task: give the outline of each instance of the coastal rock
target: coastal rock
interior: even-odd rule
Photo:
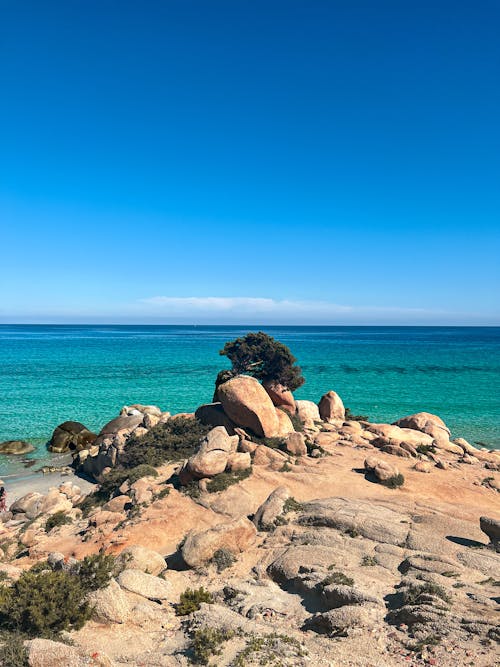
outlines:
[[[245,470],[251,467],[251,457],[250,453],[238,452],[230,454],[227,460],[227,469],[233,472]]]
[[[156,576],[167,568],[165,560],[159,553],[155,551],[140,545],[132,545],[125,548],[120,554],[118,558],[118,562],[123,565],[124,569],[135,569]]]
[[[365,459],[365,470],[374,474],[378,481],[385,482],[391,478],[397,476],[399,472],[398,468],[395,466],[374,456],[370,456]]]
[[[120,585],[113,579],[107,587],[90,593],[87,597],[87,601],[93,608],[93,617],[98,621],[106,623],[124,623],[129,619],[131,610],[127,597]]]
[[[224,427],[229,435],[234,435],[235,431],[235,424],[226,414],[220,402],[201,405],[196,411],[195,416],[202,424],[214,427],[220,426]]]
[[[480,525],[481,531],[485,533],[490,540],[490,542],[498,551],[500,546],[500,521],[483,515],[480,519]]]
[[[432,471],[433,465],[428,461],[419,461],[414,465],[414,469],[420,472],[425,473],[429,473]]]
[[[167,581],[161,578],[143,572],[137,569],[126,569],[119,574],[117,581],[121,587],[131,592],[151,600],[166,600],[172,598],[172,585]]]
[[[269,529],[269,527],[274,526],[277,518],[283,514],[284,506],[286,501],[290,496],[290,490],[285,486],[280,486],[273,491],[257,510],[253,518],[253,522],[258,529]]]
[[[263,382],[263,386],[275,406],[281,408],[290,414],[294,415],[296,410],[295,401],[292,392],[282,385],[275,382],[270,381],[266,382]]]
[[[307,447],[305,442],[305,438],[303,433],[297,432],[293,432],[286,437],[285,445],[287,452],[293,455],[298,456],[305,456],[307,453]]]
[[[163,414],[161,410],[158,406],[152,405],[133,404],[129,406],[123,406],[120,412],[120,416],[126,415],[127,416],[136,415],[140,413],[144,415],[150,415],[156,417],[161,418]]]
[[[402,418],[393,423],[393,424],[403,428],[408,428],[420,431],[429,435],[438,442],[445,441],[449,441],[451,435],[450,431],[442,419],[435,415],[425,412],[420,412]]]
[[[62,453],[70,451],[79,451],[83,449],[87,449],[93,444],[97,437],[97,435],[93,433],[80,422],[72,421],[66,421],[56,427],[52,435],[48,448],[50,452]]]
[[[191,531],[187,536],[181,550],[183,558],[187,565],[193,568],[197,567],[209,561],[217,550],[224,548],[236,554],[246,550],[254,543],[256,535],[256,527],[246,517],[231,522],[217,525],[205,531]]]
[[[279,422],[275,407],[262,385],[254,377],[240,375],[219,386],[218,395],[224,411],[233,422],[241,427],[250,429],[256,435],[262,437],[275,437],[279,430]]]
[[[289,416],[282,410],[277,408],[276,413],[278,420],[278,429],[276,433],[276,437],[284,437],[294,432],[294,427],[291,421]]]
[[[226,468],[228,460],[229,454],[236,452],[238,446],[239,440],[238,436],[229,436],[224,426],[219,426],[212,429],[201,442],[198,452],[189,459],[187,469],[196,477],[200,478],[213,476],[222,473]]]
[[[254,465],[269,465],[272,469],[277,470],[281,469],[284,464],[289,460],[289,456],[282,452],[276,449],[273,449],[264,445],[260,445],[255,449],[253,461]]]
[[[43,495],[37,492],[31,492],[26,494],[14,502],[10,507],[10,511],[15,514],[24,513],[28,519],[35,519],[40,513],[40,505],[43,498]]]
[[[335,391],[330,391],[322,396],[318,405],[320,417],[324,421],[328,422],[331,420],[345,419],[345,410],[344,405],[339,395]]]
[[[415,447],[422,445],[431,446],[434,441],[433,437],[422,432],[407,428],[402,428],[396,425],[382,424],[373,423],[367,426],[367,431],[372,433],[386,440],[388,444],[396,444],[398,445],[405,442]]]
[[[121,435],[125,437],[129,435],[143,422],[144,416],[141,412],[137,411],[137,414],[125,415],[119,416],[107,423],[101,430],[94,443],[96,445],[100,445],[107,437],[112,436]]]
[[[19,440],[11,440],[0,443],[0,454],[15,455],[19,455],[29,453],[35,450],[35,447],[29,443],[25,441]]]
[[[301,422],[306,426],[314,426],[314,423],[321,421],[319,410],[318,406],[314,402],[306,400],[297,400],[295,403],[297,411],[298,416]]]

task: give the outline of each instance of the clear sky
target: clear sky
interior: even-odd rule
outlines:
[[[500,324],[500,3],[496,0],[300,0],[0,0],[0,214],[2,249],[0,268],[0,322],[203,322],[363,324]]]

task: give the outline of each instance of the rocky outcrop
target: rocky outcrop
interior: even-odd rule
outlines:
[[[25,441],[19,440],[8,440],[0,443],[0,454],[15,455],[19,455],[29,453],[35,450],[35,447],[29,443]]]
[[[408,428],[420,431],[429,435],[438,442],[445,441],[445,442],[449,441],[451,435],[450,431],[442,419],[437,416],[430,413],[420,412],[397,420],[394,424],[403,428]]]
[[[156,576],[163,572],[167,567],[165,560],[158,552],[140,545],[132,545],[123,549],[117,559],[124,569],[135,569]]]
[[[235,424],[226,414],[220,402],[216,402],[202,405],[195,411],[195,416],[202,424],[213,427],[222,426],[225,428],[229,435],[234,435],[235,431]]]
[[[218,395],[225,413],[232,421],[240,427],[251,430],[256,435],[262,437],[275,437],[279,430],[279,420],[274,406],[268,394],[259,382],[254,377],[240,375],[219,386]]]
[[[271,381],[263,382],[263,386],[275,406],[284,410],[290,414],[295,414],[296,409],[294,396],[293,396],[292,392],[282,385]]]
[[[318,406],[314,402],[306,400],[297,400],[295,403],[297,411],[298,416],[300,420],[304,425],[308,427],[310,426],[314,427],[315,423],[321,421]]]
[[[187,565],[194,568],[210,561],[217,550],[224,549],[237,554],[249,548],[255,540],[256,534],[256,527],[247,518],[243,517],[230,523],[220,524],[204,531],[190,531],[181,549],[182,556]]]
[[[263,530],[267,530],[276,525],[277,520],[283,513],[286,500],[290,497],[290,492],[288,488],[284,486],[276,488],[261,505],[255,513],[253,518],[253,522],[258,529]]]
[[[324,421],[329,422],[333,420],[345,420],[345,410],[344,405],[339,395],[335,391],[330,391],[322,396],[318,405],[320,417]]]
[[[124,623],[129,619],[131,612],[131,608],[126,595],[116,580],[112,579],[110,583],[106,588],[100,589],[91,593],[87,596],[87,600],[93,609],[93,617],[97,620],[104,623]]]
[[[285,437],[294,432],[294,427],[287,413],[285,413],[282,409],[276,408],[276,415],[278,419],[278,428],[276,432],[276,437]]]
[[[93,444],[97,437],[97,435],[93,433],[80,422],[72,421],[66,421],[56,427],[53,433],[48,446],[49,451],[60,453],[71,451],[79,452],[83,449],[87,449]]]
[[[229,436],[224,426],[219,426],[212,429],[201,442],[198,452],[189,459],[187,466],[188,471],[196,478],[200,479],[206,477],[210,477],[224,472],[228,463],[228,459],[229,455],[236,452],[239,440],[238,436]]]
[[[373,456],[371,456],[365,459],[365,470],[373,474],[379,482],[384,483],[400,474],[397,467],[385,461]]]
[[[143,572],[137,569],[126,569],[120,573],[117,579],[120,586],[126,590],[151,600],[169,600],[172,596],[172,587],[171,583],[161,578]]]
[[[482,531],[488,536],[493,547],[498,551],[500,551],[500,521],[483,515],[480,519],[480,527]]]

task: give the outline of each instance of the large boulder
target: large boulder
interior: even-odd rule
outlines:
[[[172,597],[172,587],[171,583],[161,578],[143,572],[137,569],[126,569],[120,573],[117,580],[120,586],[126,590],[151,600],[166,600]]]
[[[286,450],[291,454],[297,456],[303,456],[307,455],[307,449],[305,437],[303,433],[298,432],[290,433],[286,439],[285,444]]]
[[[203,531],[191,531],[187,536],[182,548],[182,556],[187,565],[193,568],[198,567],[211,560],[216,551],[223,548],[235,554],[245,551],[254,543],[256,536],[256,527],[245,516],[229,523],[220,524]]]
[[[35,450],[35,447],[31,444],[25,441],[19,440],[11,440],[0,443],[0,454],[10,454],[19,455],[29,453]]]
[[[434,441],[433,437],[425,433],[409,428],[405,428],[395,425],[373,423],[367,426],[367,431],[372,433],[387,441],[387,444],[398,444],[405,442],[415,447],[422,445],[431,446]]]
[[[488,536],[492,545],[498,550],[500,550],[500,521],[483,515],[480,519],[480,527],[482,531]]]
[[[285,413],[282,409],[276,408],[276,416],[277,414],[279,424],[277,434],[276,432],[276,437],[285,437],[294,432],[294,427],[287,413]]]
[[[328,422],[332,420],[345,420],[345,410],[344,405],[339,395],[335,391],[330,391],[322,396],[318,405],[319,409],[319,413],[322,420]]]
[[[93,433],[80,422],[72,421],[66,421],[55,428],[48,446],[49,451],[59,453],[63,453],[69,451],[79,451],[83,449],[87,449],[93,444],[97,437],[97,435]]]
[[[113,578],[107,587],[92,592],[87,596],[87,600],[93,609],[93,617],[100,622],[109,623],[123,623],[127,621],[130,615],[131,609],[126,595],[118,583]]]
[[[314,423],[321,421],[318,406],[314,402],[306,400],[298,400],[295,402],[297,410],[297,413],[300,420],[305,426],[314,426]]]
[[[240,375],[224,383],[218,387],[218,396],[225,413],[234,423],[243,428],[248,428],[260,437],[275,437],[279,431],[280,423],[274,406],[269,396],[263,387],[256,379],[249,376]]]
[[[290,414],[295,414],[296,409],[295,402],[292,392],[282,385],[272,381],[263,382],[263,386],[276,407],[280,407]]]
[[[25,513],[28,519],[35,519],[40,513],[40,506],[44,496],[37,492],[29,492],[14,502],[10,507],[10,511],[14,514]]]
[[[275,525],[277,519],[283,514],[285,502],[290,496],[290,490],[285,486],[280,486],[273,491],[257,510],[253,518],[253,522],[258,529],[269,530],[269,528]]]
[[[115,418],[106,424],[101,430],[94,443],[96,445],[100,445],[107,437],[120,435],[126,437],[132,433],[144,420],[144,414],[138,411],[137,411],[130,415],[123,415]]]
[[[420,412],[397,420],[394,424],[403,428],[408,428],[420,431],[429,435],[439,443],[441,441],[449,441],[451,435],[450,431],[442,419],[435,415],[425,412]]]
[[[119,555],[118,560],[124,569],[135,569],[156,576],[166,569],[167,565],[162,555],[155,551],[140,545],[132,545],[125,548]]]
[[[234,422],[227,416],[220,402],[216,402],[202,405],[195,411],[195,416],[202,424],[214,427],[219,426],[225,427],[229,435],[233,435],[235,426]]]
[[[212,429],[202,440],[198,452],[189,459],[187,467],[194,477],[200,478],[213,476],[222,473],[226,468],[230,454],[236,452],[239,440],[238,436],[229,436],[224,426],[219,426]]]
[[[399,475],[399,469],[395,466],[385,461],[372,456],[365,458],[365,470],[374,474],[377,480],[383,483]]]

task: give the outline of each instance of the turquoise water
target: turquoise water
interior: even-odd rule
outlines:
[[[229,363],[217,354],[226,341],[247,332],[247,327],[210,326],[55,326],[1,325],[0,330],[0,440],[19,438],[30,440],[39,446],[33,457],[44,453],[43,445],[57,424],[68,419],[79,420],[96,431],[117,413],[122,405],[136,402],[156,404],[170,412],[191,411],[200,404],[211,400],[215,375]],[[456,436],[500,448],[500,328],[422,327],[263,327],[267,332],[289,345],[302,367],[307,382],[295,395],[317,401],[325,391],[334,388],[353,411],[369,415],[372,420],[390,422],[404,415],[423,410],[441,415]],[[2,457],[0,473],[13,465],[12,458]]]

